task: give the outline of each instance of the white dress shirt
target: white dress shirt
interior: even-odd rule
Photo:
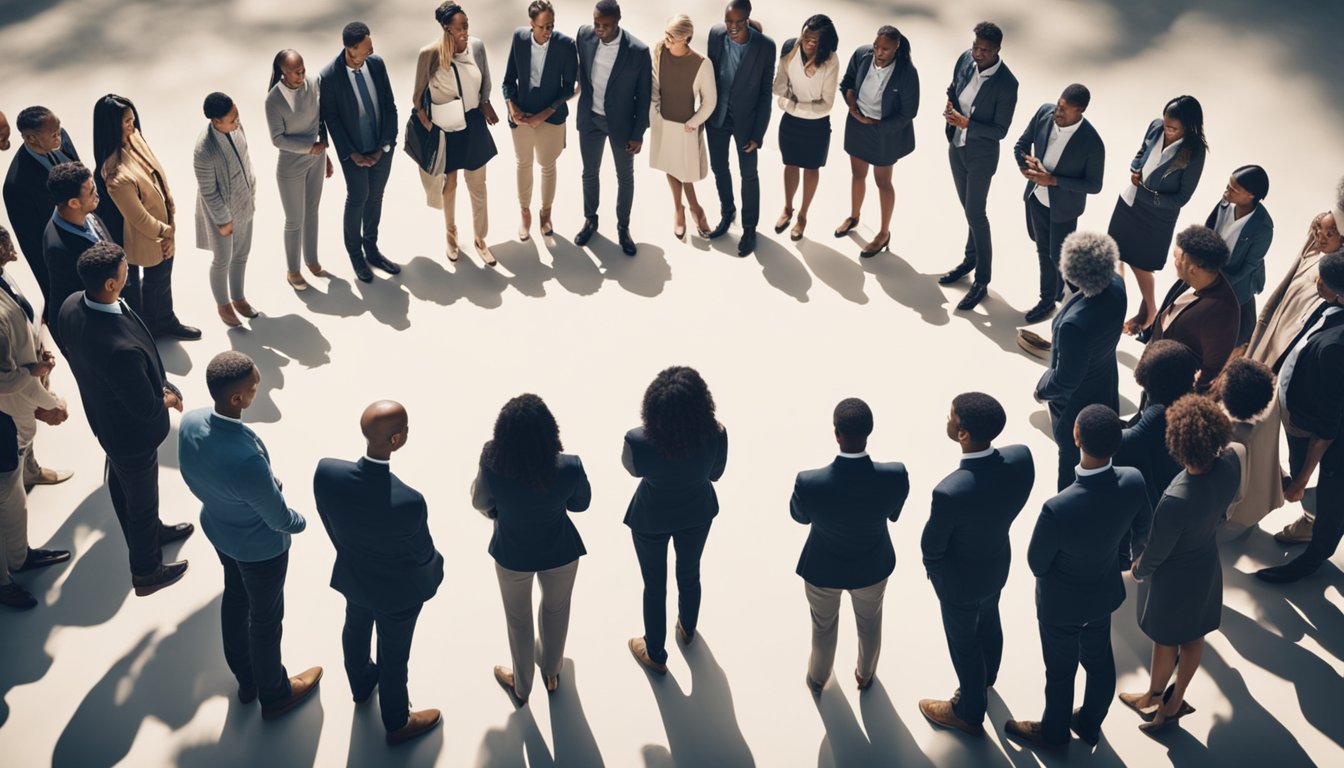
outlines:
[[[94,310],[110,314],[123,314],[122,306],[119,301],[109,304],[92,301],[86,294],[84,302],[87,307]]]
[[[1046,150],[1040,160],[1043,167],[1049,172],[1053,172],[1070,140],[1076,133],[1083,121],[1081,119],[1074,125],[1062,128],[1052,121],[1052,127],[1047,140]],[[1035,199],[1047,208],[1050,207],[1048,189],[1038,184],[1034,191]]]
[[[539,88],[544,70],[545,63],[550,43],[549,38],[545,44],[538,44],[533,36],[531,42],[530,73],[530,88],[534,89]]]
[[[1108,460],[1104,466],[1092,469],[1087,469],[1081,466],[1080,464],[1075,467],[1076,477],[1084,477],[1099,474],[1108,470],[1112,469],[1112,462]]]
[[[971,79],[958,96],[959,112],[968,118],[973,114],[974,102],[985,81],[994,75],[1001,67],[1002,62],[1000,58],[994,65],[982,71],[975,65],[973,74]],[[954,138],[954,146],[963,147],[966,143],[968,129],[957,128]]]
[[[1244,228],[1254,211],[1238,219],[1235,215],[1235,206],[1227,202],[1219,203],[1215,220],[1215,230],[1224,240],[1230,250],[1234,248]]]
[[[365,66],[358,69],[352,68],[345,64],[352,89],[355,95],[361,119],[366,113],[361,92],[356,81],[355,72],[361,71],[368,90],[376,123],[380,110],[377,91],[369,68]]]
[[[991,446],[981,451],[970,452],[962,454],[961,459],[964,460],[970,460],[988,457],[994,453],[996,449],[991,444]]]
[[[869,457],[867,451],[863,451],[855,453],[848,453],[841,450],[838,454],[839,458],[854,459]]]
[[[860,87],[856,100],[859,112],[869,118],[878,120],[882,118],[883,95],[894,68],[894,61],[881,69],[874,64],[870,67]]]
[[[604,43],[599,40],[591,68],[591,82],[593,98],[592,109],[594,113],[605,117],[605,95],[609,79],[619,52],[624,33],[621,31],[611,43]]]
[[[1301,336],[1285,358],[1278,377],[1279,385],[1279,402],[1286,405],[1290,380],[1301,352],[1310,338],[1322,328],[1328,317],[1339,312],[1344,311],[1344,307],[1332,306],[1325,310],[1308,331]]]
[[[1184,139],[1179,139],[1164,149],[1158,150],[1164,134],[1159,133],[1157,137],[1148,144],[1148,153],[1147,158],[1140,172],[1141,182],[1147,185],[1152,174],[1160,166],[1173,158],[1183,143]],[[1122,193],[1122,197],[1128,205],[1132,206],[1137,195],[1138,188],[1131,183],[1126,185]]]

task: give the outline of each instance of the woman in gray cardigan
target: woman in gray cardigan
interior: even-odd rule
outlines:
[[[320,122],[318,85],[315,79],[307,78],[303,57],[292,48],[279,51],[274,60],[265,111],[272,142],[279,150],[277,177],[285,217],[284,240],[287,262],[287,280],[297,292],[308,287],[299,269],[300,251],[310,271],[317,277],[327,274],[320,264],[317,252],[319,206],[324,180],[333,174],[334,166],[326,155],[327,141],[325,126]]]

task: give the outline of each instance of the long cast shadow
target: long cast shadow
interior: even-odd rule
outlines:
[[[730,688],[726,674],[715,660],[702,631],[689,646],[683,646],[677,641],[690,668],[691,693],[683,693],[672,674],[657,676],[646,672],[663,721],[673,762],[677,766],[715,766],[719,768],[754,767],[755,761],[737,722]],[[657,760],[657,750],[650,753],[646,747],[646,762],[650,754]]]
[[[1065,751],[1057,752],[1030,749],[1008,738],[1003,730],[1003,724],[1010,719],[1040,720],[1040,712],[1033,712],[1015,716],[995,690],[990,688],[987,703],[987,726],[992,722],[992,730],[1009,762],[1016,768],[1037,768],[1042,765],[1046,768],[1055,768],[1070,765],[1070,757],[1087,755],[1087,765],[1102,768],[1126,768],[1124,761],[1115,753],[1105,736],[1105,724],[1098,746],[1093,748],[1071,735],[1069,745]],[[1041,669],[1042,688],[1044,684],[1044,668]],[[1081,691],[1075,690],[1075,695],[1081,697]]]
[[[379,712],[377,692],[362,704],[356,706],[352,718],[347,764],[347,768],[361,768],[365,766],[390,766],[410,768],[429,768],[434,765],[443,748],[445,723],[413,741],[393,748],[388,746],[385,739],[386,734]]]
[[[805,239],[799,242],[798,250],[808,268],[819,279],[846,300],[856,304],[866,304],[870,300],[865,291],[866,273],[863,266],[854,258],[846,255],[817,241]]]
[[[763,237],[758,240],[758,246],[754,256],[761,268],[762,274],[768,284],[801,303],[809,302],[809,292],[812,285],[812,277],[805,265],[786,249]]]
[[[234,328],[227,331],[233,349],[248,355],[254,362],[261,376],[257,396],[248,412],[249,421],[271,423],[280,421],[281,412],[273,397],[274,390],[284,388],[285,378],[283,369],[293,361],[297,361],[306,368],[313,368],[330,362],[331,345],[316,326],[300,315],[291,314],[278,317],[260,316],[251,320],[248,328]]]
[[[929,325],[940,326],[949,324],[949,315],[944,298],[937,285],[935,276],[919,273],[902,257],[894,253],[883,253],[873,258],[865,259],[861,265],[864,271],[875,276],[880,287],[892,299],[918,313],[923,321]]]
[[[589,249],[600,265],[606,279],[613,280],[629,293],[646,298],[652,298],[660,295],[672,277],[672,271],[663,249],[650,243],[637,242],[638,252],[636,256],[626,256],[618,245],[599,233],[589,243]]]
[[[579,698],[574,662],[566,657],[563,663],[559,686],[555,692],[546,695],[550,710],[551,730],[553,747],[548,747],[529,706],[520,707],[511,714],[503,728],[495,728],[488,731],[478,751],[476,765],[491,768],[553,766],[560,768],[601,768],[604,762]]]
[[[860,694],[859,708],[863,727],[838,687],[839,678],[829,682],[815,702],[826,733],[819,751],[818,766],[822,768],[909,766],[913,768],[931,768],[934,764],[920,748],[894,708],[880,678],[875,679],[870,688]]]

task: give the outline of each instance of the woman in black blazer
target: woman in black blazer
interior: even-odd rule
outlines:
[[[1240,346],[1249,342],[1257,320],[1255,296],[1266,286],[1264,260],[1273,239],[1273,222],[1262,202],[1269,190],[1269,179],[1264,169],[1257,165],[1245,165],[1234,170],[1219,202],[1206,219],[1205,225],[1222,236],[1230,251],[1230,257],[1223,271],[1237,296],[1241,312],[1236,344]]]
[[[895,198],[892,178],[894,163],[914,150],[915,140],[912,122],[919,108],[919,82],[917,72],[911,60],[910,44],[900,31],[890,25],[879,28],[874,44],[861,46],[854,52],[840,86],[849,111],[845,129],[844,147],[851,160],[851,214],[834,233],[837,238],[846,236],[857,226],[864,197],[868,170],[871,165],[880,199],[881,224],[872,241],[864,246],[860,256],[867,258],[889,249],[891,236],[889,229]]]
[[[558,686],[569,622],[570,599],[580,557],[587,551],[568,513],[585,511],[591,502],[591,488],[579,457],[564,454],[556,421],[540,396],[523,393],[504,405],[495,424],[493,438],[483,446],[478,473],[471,490],[473,506],[495,522],[489,550],[494,559],[506,616],[513,669],[496,666],[493,675],[519,706],[526,702],[532,686],[534,669],[532,602],[533,575],[539,580],[542,596],[540,619],[541,668],[548,693]]]
[[[667,547],[670,539],[675,547],[678,594],[678,636],[686,645],[694,640],[701,598],[699,563],[712,521],[720,509],[712,483],[723,475],[727,457],[727,433],[716,419],[714,400],[699,372],[687,367],[671,367],[660,372],[645,392],[642,407],[642,425],[626,433],[622,462],[631,475],[641,478],[623,521],[630,528],[644,583],[643,598],[644,636],[630,639],[628,645],[636,659],[655,673],[666,674],[666,607]]]

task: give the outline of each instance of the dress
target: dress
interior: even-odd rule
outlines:
[[[832,130],[830,115],[838,90],[839,58],[834,54],[809,77],[801,53],[790,54],[796,43],[793,39],[784,44],[782,59],[771,91],[778,97],[778,105],[783,113],[781,117],[778,137],[780,152],[784,165],[807,169],[819,169],[826,164]]]
[[[650,114],[651,139],[650,166],[686,183],[692,183],[704,179],[708,173],[708,156],[705,144],[703,125],[714,112],[717,105],[717,91],[712,64],[708,59],[692,51],[681,57],[675,56],[664,46],[660,46],[653,62]],[[685,125],[693,125],[697,130],[687,133]]]

